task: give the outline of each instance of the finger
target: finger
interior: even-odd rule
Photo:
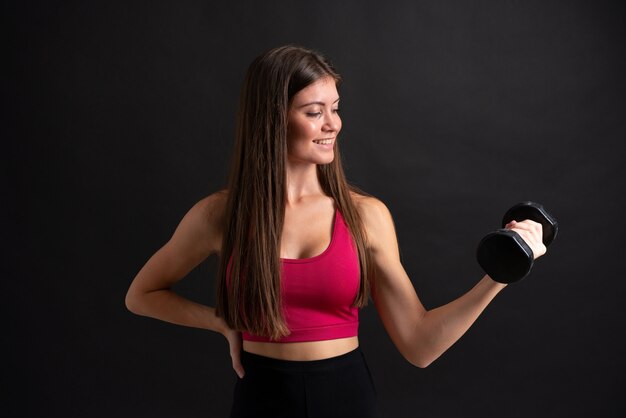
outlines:
[[[518,228],[517,226],[511,230],[516,232],[532,250],[534,258],[535,259],[545,254],[547,250],[546,246],[543,243],[541,234],[537,233],[536,229],[532,227],[528,229]]]
[[[520,222],[512,221],[515,222],[514,226],[519,228],[526,229],[533,231],[537,231],[542,232],[543,227],[542,224],[528,219]]]
[[[229,340],[230,350],[230,354],[232,362],[232,366],[239,378],[243,378],[245,374],[243,366],[241,362],[241,351],[242,347],[241,338],[240,334],[237,334],[230,339]]]
[[[232,361],[232,366],[235,371],[237,375],[240,379],[244,377],[245,376],[245,372],[242,363],[241,364],[240,354],[236,354],[232,356],[231,355]]]
[[[541,236],[537,234],[535,230],[525,228],[521,228],[517,226],[511,229],[511,230],[519,235],[530,245],[535,244],[541,242]]]
[[[522,222],[518,222],[511,226],[510,230],[511,229],[517,232],[522,230],[526,231],[533,236],[533,239],[542,240],[543,238],[543,228],[541,224],[536,222],[530,221],[524,221]]]

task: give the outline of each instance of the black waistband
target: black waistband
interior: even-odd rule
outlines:
[[[320,360],[300,361],[276,359],[243,351],[241,359],[244,367],[248,366],[257,367],[263,367],[292,372],[310,372],[330,370],[354,364],[363,360],[363,356],[359,346],[352,351],[338,356]]]

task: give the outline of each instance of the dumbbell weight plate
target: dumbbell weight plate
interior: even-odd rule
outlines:
[[[518,234],[510,230],[504,229],[500,229],[486,235],[479,243],[477,253],[477,259],[479,264],[488,275],[494,280],[503,283],[510,283],[518,281],[525,277],[530,271],[534,262],[534,258],[532,250]]]

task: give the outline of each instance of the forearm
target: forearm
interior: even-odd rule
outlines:
[[[464,334],[493,299],[506,285],[494,281],[485,275],[473,288],[463,295],[449,303],[434,309],[424,312],[416,323],[411,348],[410,361],[418,366],[425,367],[440,356]]]
[[[152,291],[138,295],[129,294],[126,300],[126,304],[129,310],[138,315],[146,316],[179,325],[204,329],[219,332],[223,332],[224,328],[224,321],[220,318],[216,316],[214,308],[192,301],[181,296],[168,289]]]

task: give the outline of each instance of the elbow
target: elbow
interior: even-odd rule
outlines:
[[[425,368],[432,364],[433,360],[429,360],[420,358],[416,359],[406,359],[410,362],[409,363],[416,367],[421,368]]]
[[[427,345],[420,339],[416,340],[401,340],[396,342],[396,346],[399,352],[407,362],[416,367],[421,368],[426,368],[437,359],[438,355]]]
[[[131,290],[130,288],[129,290],[126,294],[125,299],[125,305],[128,310],[132,313],[139,315],[141,314],[140,305],[138,302],[137,298]]]
[[[405,355],[405,359],[414,366],[422,369],[427,367],[435,361],[437,357],[418,352],[414,352],[409,355]]]

